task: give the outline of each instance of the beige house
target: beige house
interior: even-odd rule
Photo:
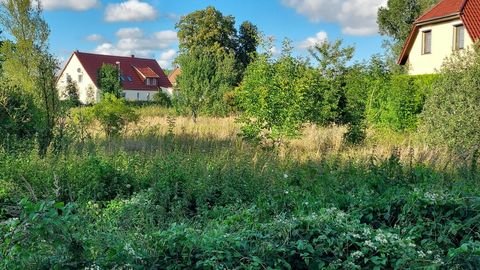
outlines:
[[[61,98],[64,97],[68,77],[77,84],[79,91],[79,99],[84,104],[94,103],[100,100],[100,92],[97,83],[99,70],[103,64],[115,65],[120,71],[119,79],[123,88],[124,97],[128,100],[137,101],[147,101],[152,100],[154,95],[160,91],[163,91],[170,95],[172,94],[172,85],[156,60],[152,59],[138,58],[134,56],[127,57],[86,53],[75,51],[70,58],[57,79],[57,87]]]
[[[456,51],[462,50],[470,47],[480,39],[480,0],[442,0],[435,6],[417,19],[414,24],[411,32],[405,44],[397,64],[408,66],[409,74],[413,75],[424,74],[431,74],[437,72],[446,58]]]

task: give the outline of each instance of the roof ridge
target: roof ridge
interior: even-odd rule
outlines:
[[[82,52],[77,50],[77,51],[73,52],[76,54],[84,54],[97,56],[110,57],[122,58],[133,59],[149,60],[153,60],[156,61],[156,59],[152,58],[139,57],[135,56],[134,57],[130,56],[111,55],[109,54],[92,53],[90,52]]]

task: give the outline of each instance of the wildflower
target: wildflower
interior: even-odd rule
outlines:
[[[362,257],[363,257],[363,253],[360,251],[356,251],[351,254],[351,255],[354,259],[358,259]]]
[[[283,177],[286,179],[289,177],[288,174],[284,174]]]
[[[365,240],[365,245],[368,247],[372,248],[376,250],[376,247],[372,241],[368,240],[366,242]]]
[[[375,240],[380,243],[383,244],[387,244],[388,242],[388,240],[387,240],[385,235],[381,233],[379,233],[379,234],[375,236]]]

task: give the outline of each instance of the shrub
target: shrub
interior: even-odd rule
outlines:
[[[0,139],[0,145],[7,143],[9,139],[26,139],[33,138],[37,132],[39,116],[40,113],[33,101],[33,97],[30,97],[21,91],[19,88],[10,86],[2,83],[0,86],[0,134],[3,134]]]
[[[138,121],[139,116],[132,108],[127,105],[125,100],[121,98],[117,98],[114,94],[105,93],[101,101],[92,108],[93,112],[95,118],[99,121],[103,128],[107,137],[117,136],[124,130],[125,126],[129,123]]]
[[[159,105],[163,107],[167,107],[168,108],[172,107],[172,100],[170,96],[161,90],[158,90],[160,91],[153,96],[153,101]]]
[[[369,99],[367,105],[367,114],[369,122],[377,126],[382,127],[389,128],[396,131],[411,131],[417,128],[420,113],[423,111],[426,98],[432,90],[432,85],[438,75],[420,75],[416,76],[404,75],[388,75],[380,77],[373,78],[368,90],[369,94]]]
[[[480,55],[476,52],[470,51],[466,51],[453,56],[445,62],[442,68],[440,77],[433,86],[432,94],[427,100],[424,113],[422,115],[422,130],[428,142],[435,145],[446,146],[453,150],[458,152],[471,154],[478,150],[478,143],[480,139]]]

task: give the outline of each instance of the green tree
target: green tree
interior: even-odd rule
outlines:
[[[267,53],[258,56],[247,68],[243,81],[237,90],[237,94],[239,105],[243,113],[240,118],[240,122],[243,124],[242,129],[244,137],[251,139],[255,139],[265,141],[272,141],[276,144],[280,144],[287,138],[293,137],[298,135],[304,122],[304,105],[303,107],[304,94],[310,85],[309,78],[306,74],[310,74],[306,61],[292,57],[290,44],[287,40],[284,44],[282,55],[276,62],[271,55]]]
[[[259,40],[259,35],[258,28],[250,22],[246,21],[241,24],[238,35],[235,26],[235,18],[232,16],[226,16],[213,7],[207,7],[206,9],[193,12],[182,18],[176,25],[178,31],[180,54],[198,51],[211,55],[215,55],[216,58],[221,59],[234,53],[237,73],[236,84],[241,80],[245,69],[255,55]]]
[[[43,113],[43,123],[38,132],[38,139],[40,147],[40,154],[43,155],[46,153],[47,149],[52,141],[54,136],[53,132],[55,127],[57,118],[59,115],[59,106],[58,91],[56,87],[56,71],[58,67],[58,62],[52,55],[45,51],[41,56],[41,64],[37,66],[37,71],[38,77],[36,81],[36,88],[40,96],[40,102]]]
[[[72,80],[72,79],[69,75],[67,78],[67,84],[65,90],[65,92],[63,94],[63,98],[65,98],[68,102],[70,106],[76,106],[80,105],[79,92],[78,86],[76,82]]]
[[[467,51],[455,55],[448,59],[444,64],[441,70],[441,74],[433,85],[432,92],[427,99],[422,117],[422,125],[421,129],[430,143],[437,145],[446,146],[462,154],[471,154],[479,150],[480,132],[480,52]]]
[[[25,94],[16,86],[12,86],[4,81],[0,81],[0,134],[3,134],[0,139],[0,144],[9,145],[9,139],[28,139],[33,138],[36,133],[37,127],[37,118],[39,114],[37,106],[33,102],[33,98]]]
[[[232,89],[236,78],[235,63],[233,54],[222,55],[209,54],[197,50],[182,54],[176,59],[182,68],[182,73],[177,80],[177,89],[176,104],[179,109],[190,113],[195,123],[198,116],[201,111],[209,114],[218,115],[224,115],[228,110],[227,106],[224,101],[224,95]]]
[[[355,49],[351,46],[343,47],[341,39],[333,42],[324,42],[315,46],[309,50],[311,55],[318,63],[317,76],[313,78],[316,82],[316,87],[311,87],[307,93],[306,104],[306,117],[308,121],[315,123],[324,125],[334,122],[345,122],[344,116],[346,105],[345,87],[346,81],[346,76],[349,71],[347,64],[352,59]]]
[[[121,97],[122,91],[122,86],[120,78],[119,69],[115,65],[107,64],[103,64],[98,71],[98,82],[99,88],[102,94],[103,95],[107,93],[115,95],[117,98]]]
[[[107,137],[113,137],[119,135],[124,129],[128,123],[138,121],[139,115],[130,107],[126,103],[125,99],[121,98],[118,98],[114,95],[110,93],[105,93],[102,100],[93,107],[92,109],[94,117],[99,121],[103,128]]]
[[[203,10],[196,11],[185,16],[175,25],[178,30],[179,46],[182,53],[190,51],[198,51],[196,50],[218,53],[234,53],[237,48],[237,32],[235,28],[235,20],[233,16],[224,16],[221,12],[210,6]]]
[[[260,38],[259,32],[257,26],[250,22],[246,21],[241,24],[239,31],[239,46],[237,52],[237,59],[244,69],[255,59],[256,55],[257,48],[259,44]]]
[[[18,85],[25,93],[31,97],[40,111],[41,115],[37,124],[37,132],[40,149],[40,154],[45,154],[48,147],[53,138],[53,132],[58,114],[58,93],[55,87],[56,72],[58,64],[54,57],[48,51],[48,39],[50,32],[49,27],[42,17],[42,12],[40,1],[22,0],[7,0],[0,3],[0,22],[12,40],[4,42],[0,50],[5,60],[3,64],[3,76],[13,85]]]
[[[7,77],[12,84],[20,86],[25,91],[32,91],[35,95],[36,80],[38,77],[37,69],[41,63],[43,54],[48,51],[48,39],[50,32],[49,27],[42,17],[42,11],[40,1],[24,0],[5,0],[0,3],[0,22],[6,32],[13,40],[3,42],[0,51],[5,60],[3,64],[3,72],[5,77]]]

